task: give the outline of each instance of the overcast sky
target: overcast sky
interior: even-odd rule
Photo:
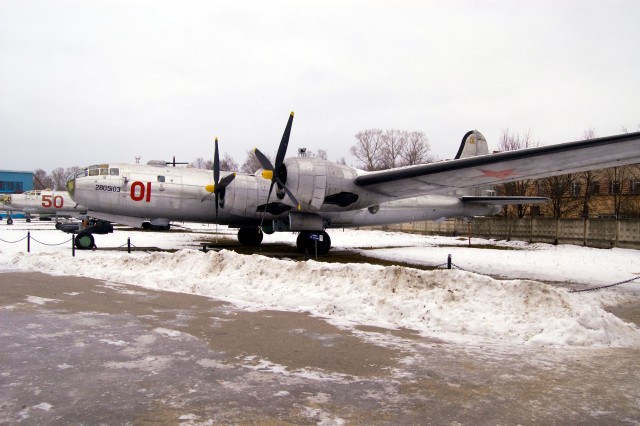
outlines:
[[[43,0],[0,0],[0,169],[31,170],[110,162],[134,162],[137,155],[145,162],[152,159],[191,161],[198,157],[213,158],[213,137],[218,136],[221,148],[242,164],[247,151],[257,146],[266,153],[275,153],[290,111],[296,112],[288,155],[296,155],[298,147],[326,150],[331,161],[344,157],[350,165],[358,162],[348,153],[358,131],[374,128],[424,131],[437,158],[452,158],[465,131],[476,128],[484,134],[493,150],[503,129],[524,133],[529,131],[536,140],[548,144],[581,139],[585,130],[593,128],[602,136],[640,130],[640,0],[464,1],[281,1]]]

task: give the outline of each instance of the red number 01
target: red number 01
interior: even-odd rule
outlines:
[[[130,192],[130,196],[132,200],[136,201],[140,201],[144,199],[146,202],[150,202],[151,192],[151,182],[147,182],[145,188],[145,184],[139,181],[136,181],[131,184]]]

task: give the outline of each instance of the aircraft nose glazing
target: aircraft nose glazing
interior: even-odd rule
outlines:
[[[65,184],[67,191],[71,197],[72,198],[74,197],[75,187],[75,175],[71,175],[67,180],[66,185]]]

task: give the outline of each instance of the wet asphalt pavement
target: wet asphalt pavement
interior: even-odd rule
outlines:
[[[321,319],[301,313],[271,311],[249,312],[206,297],[157,291],[77,277],[55,277],[37,273],[0,273],[0,424],[129,424],[133,425],[292,424],[640,424],[640,349],[540,348],[497,346],[464,346],[422,337],[409,330],[390,330],[371,327],[338,328]]]

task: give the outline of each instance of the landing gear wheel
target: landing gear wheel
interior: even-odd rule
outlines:
[[[9,217],[7,220],[7,225],[12,225],[13,223],[13,219]]]
[[[27,217],[26,220],[27,223],[30,223],[31,222],[31,218]]]
[[[75,239],[75,244],[76,248],[81,250],[90,249],[94,247],[95,243],[94,238],[91,233],[82,231],[82,232],[78,233]]]
[[[239,229],[237,236],[238,240],[242,245],[247,246],[259,246],[263,239],[263,234],[259,227],[244,227]]]
[[[303,231],[298,235],[297,242],[297,250],[301,253],[307,253],[314,256],[317,242],[317,255],[326,255],[329,251],[331,247],[331,240],[328,234],[324,231],[320,232]],[[312,235],[320,237],[321,241],[315,239]]]

